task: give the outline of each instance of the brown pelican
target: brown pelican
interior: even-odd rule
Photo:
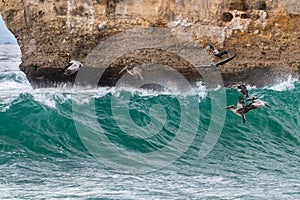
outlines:
[[[259,99],[255,96],[248,99],[247,100],[247,101],[252,100],[252,103],[246,105],[242,97],[239,97],[237,104],[237,106],[232,105],[225,107],[225,109],[229,109],[234,113],[242,117],[244,123],[246,122],[245,115],[245,114],[251,110],[263,107],[265,106],[270,107],[270,105],[266,102],[263,101]]]
[[[228,54],[228,51],[225,50],[220,52],[214,45],[210,44],[209,43],[209,47],[213,49],[213,55],[221,59],[222,59],[223,55]]]
[[[68,76],[74,74],[76,72],[83,66],[82,63],[79,62],[74,60],[71,60],[63,69],[65,72],[63,74]]]
[[[141,74],[142,69],[141,71],[141,69],[137,67],[133,67],[132,69],[127,69],[130,67],[127,65],[118,73],[121,74],[125,69],[127,73],[135,77],[136,78],[139,76],[141,80],[144,80],[142,75]]]
[[[245,104],[245,103],[242,97],[239,97],[238,100],[236,107],[235,105],[231,105],[224,108],[224,109],[228,109],[237,115],[242,117],[243,123],[247,122],[246,121],[245,114],[252,109],[246,109],[247,107]]]
[[[220,66],[225,64],[231,60],[235,57],[236,57],[236,54],[233,55],[233,56],[220,61],[216,63],[213,62],[209,65],[205,65],[195,66],[195,68],[203,68],[216,67],[216,68]]]

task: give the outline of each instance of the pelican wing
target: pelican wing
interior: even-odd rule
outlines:
[[[230,105],[223,108],[224,109],[229,109],[236,106],[232,105]]]
[[[218,67],[221,65],[223,65],[230,61],[235,57],[236,57],[236,54],[233,55],[233,56],[223,60],[217,63],[216,64],[217,68]]]
[[[240,97],[239,96],[238,100],[236,108],[237,106],[237,110],[241,109],[242,108],[246,107],[244,100]]]
[[[210,47],[214,49],[214,50],[218,52],[217,48],[212,44],[209,44]]]
[[[218,55],[222,57],[223,55],[228,54],[228,51],[226,50],[223,51],[218,53]]]
[[[245,114],[251,110],[256,108],[251,102],[250,104],[242,108],[238,109],[239,112],[244,112]]]
[[[67,63],[69,64],[65,65],[63,69],[62,70],[64,71],[68,69],[66,68],[68,68],[74,63]]]
[[[119,73],[120,74],[130,66],[126,65]]]

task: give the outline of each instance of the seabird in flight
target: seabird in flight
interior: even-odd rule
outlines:
[[[237,115],[242,117],[243,123],[247,122],[246,121],[245,114],[250,110],[246,109],[248,107],[245,104],[245,103],[242,97],[239,97],[238,100],[236,107],[235,105],[231,105],[224,108],[224,109],[228,109]]]
[[[68,76],[74,74],[76,72],[83,66],[82,63],[79,62],[74,60],[72,60],[63,68],[64,72],[63,74]]]
[[[270,107],[270,105],[268,103],[263,101],[259,99],[255,96],[248,99],[247,100],[247,101],[251,100],[253,102],[249,104],[247,106],[242,98],[243,97],[239,97],[237,104],[237,106],[232,105],[225,107],[225,109],[229,109],[234,113],[242,117],[244,123],[246,122],[245,115],[245,114],[251,110],[263,107],[265,106]]]
[[[216,67],[216,68],[220,66],[225,64],[230,61],[235,57],[236,57],[236,54],[233,55],[233,56],[220,61],[216,63],[213,62],[209,65],[203,65],[195,66],[195,68],[203,68]]]
[[[137,67],[133,67],[132,69],[127,69],[130,67],[127,65],[118,73],[121,74],[125,69],[127,73],[135,77],[135,78],[139,76],[141,80],[144,80],[142,75],[141,74],[142,69],[141,71],[141,69]]]
[[[213,55],[221,59],[222,59],[223,55],[228,54],[228,51],[226,50],[220,52],[214,45],[210,44],[209,43],[209,47],[213,49]]]

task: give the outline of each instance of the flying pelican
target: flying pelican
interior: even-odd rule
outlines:
[[[62,74],[69,76],[75,73],[76,72],[83,66],[82,63],[79,62],[74,60],[71,60],[63,69],[64,73]]]
[[[195,68],[205,68],[214,67],[218,68],[220,66],[225,64],[230,61],[235,57],[236,57],[236,54],[233,55],[233,56],[220,61],[216,63],[213,62],[209,65],[203,65],[195,66]]]
[[[214,45],[210,44],[209,43],[209,47],[213,49],[214,51],[213,50],[213,55],[221,59],[222,59],[223,55],[228,54],[228,51],[226,50],[220,52]]]
[[[239,116],[241,116],[243,120],[243,123],[247,122],[246,121],[245,114],[251,110],[263,107],[265,106],[270,107],[270,105],[266,102],[263,101],[259,99],[255,96],[248,99],[246,100],[248,101],[252,100],[251,101],[253,102],[247,105],[246,105],[242,97],[239,97],[237,104],[237,106],[233,105],[231,105],[224,108],[227,109],[231,110],[231,111]]]
[[[121,74],[125,69],[127,73],[135,77],[136,78],[139,76],[141,80],[144,80],[142,75],[141,74],[142,69],[141,71],[141,69],[137,67],[133,67],[132,69],[127,69],[130,67],[127,65],[118,73]]]
[[[242,97],[239,97],[238,100],[236,107],[235,105],[230,105],[224,108],[224,109],[228,109],[237,115],[242,117],[243,123],[247,122],[246,121],[245,114],[252,109],[246,109],[247,107],[245,104],[245,103]]]

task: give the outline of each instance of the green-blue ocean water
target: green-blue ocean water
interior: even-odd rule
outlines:
[[[225,119],[213,118],[211,97],[220,90],[208,90],[202,87],[187,95],[173,93],[144,90],[107,88],[72,88],[68,87],[32,89],[23,73],[18,70],[20,55],[13,46],[1,49],[0,58],[0,89],[0,199],[33,199],[86,198],[95,199],[99,198],[112,199],[285,199],[300,199],[300,116],[300,83],[293,79],[279,81],[278,84],[263,88],[249,87],[250,95],[256,95],[270,104],[271,108],[262,108],[251,111],[246,115],[247,121],[244,125],[241,118],[229,111],[222,110],[223,104],[219,109],[224,113]],[[111,163],[121,160],[127,164],[136,160],[126,155],[145,155],[163,150],[165,146],[171,146],[176,158],[169,164],[149,173],[135,173],[135,171],[120,171],[108,161],[111,155]],[[222,126],[220,136],[210,152],[203,159],[198,156],[210,125],[215,121]],[[192,138],[186,149],[180,145],[170,145],[181,131]],[[225,105],[235,104],[240,93],[236,89],[227,88]],[[118,157],[107,149],[107,145],[120,150]],[[87,145],[87,141],[94,142],[97,148],[95,152]],[[106,142],[99,141],[93,135],[105,136]],[[133,163],[133,169],[140,170],[145,166]],[[156,166],[160,164],[154,159],[152,164]],[[196,132],[190,131],[196,126]],[[188,142],[181,138],[182,143]],[[170,158],[165,156],[162,161]],[[195,110],[199,111],[197,116]]]

